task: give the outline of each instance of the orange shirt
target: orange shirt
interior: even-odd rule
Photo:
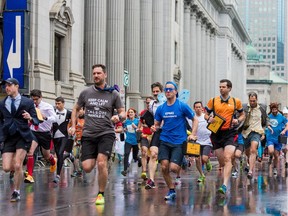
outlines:
[[[230,128],[234,112],[236,109],[238,112],[242,112],[243,110],[242,104],[240,100],[238,98],[234,98],[235,100],[235,104],[234,106],[234,101],[232,97],[229,96],[229,100],[228,98],[227,102],[221,102],[221,100],[220,96],[218,96],[214,98],[214,112],[218,115],[224,118],[226,121],[222,127],[221,126],[221,130],[226,130]],[[208,102],[206,108],[207,112],[210,113],[213,111],[213,98],[211,98]]]

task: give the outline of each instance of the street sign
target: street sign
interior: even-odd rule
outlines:
[[[3,14],[3,69],[4,73],[2,78],[5,79],[12,77],[16,78],[19,82],[19,84],[21,89],[24,85],[24,44],[24,11],[16,11],[18,12],[10,11],[5,11]]]
[[[129,72],[126,70],[124,70],[123,84],[124,86],[128,87],[129,85]]]

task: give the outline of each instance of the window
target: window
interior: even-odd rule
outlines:
[[[54,80],[59,81],[61,80],[61,67],[60,69],[61,63],[61,42],[63,41],[63,37],[62,37],[59,35],[55,34],[54,43]]]
[[[177,64],[178,58],[177,54],[178,56],[178,51],[177,42],[175,42],[174,45],[174,64],[178,65]]]
[[[282,91],[282,87],[280,87],[282,86],[278,87],[278,93],[281,93]]]
[[[178,22],[178,0],[176,0],[175,3],[175,22]]]
[[[61,5],[57,1],[57,7],[54,5],[50,11],[50,33],[54,36],[51,40],[51,51],[50,57],[51,61],[52,69],[54,73],[54,81],[60,81],[63,83],[68,83],[70,74],[69,72],[71,69],[71,30],[74,20],[71,9],[66,5],[66,1],[63,1]]]
[[[253,76],[254,76],[254,69],[252,69],[254,68],[250,69],[250,75]]]

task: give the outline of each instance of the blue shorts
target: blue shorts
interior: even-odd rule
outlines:
[[[251,131],[253,132],[250,132],[247,138],[244,138],[244,141],[245,149],[250,148],[251,144],[252,141],[256,141],[257,143],[261,143],[261,135],[258,133]]]
[[[267,142],[267,146],[270,147],[268,146],[273,145],[275,150],[276,150],[280,152],[282,148],[282,143],[274,142],[270,140],[268,141]]]
[[[166,160],[168,160],[171,164],[171,162],[181,166],[183,159],[184,155],[183,154],[182,147],[183,149],[183,144],[173,144],[162,141],[160,141],[159,151],[158,158],[159,161]]]

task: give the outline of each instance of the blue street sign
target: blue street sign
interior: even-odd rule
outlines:
[[[24,84],[24,44],[24,12],[11,12],[5,11],[3,14],[3,69],[4,73],[3,75],[3,79],[6,79],[10,77],[16,78],[19,82],[20,88],[23,88]]]
[[[27,10],[27,0],[6,0],[6,10]]]

